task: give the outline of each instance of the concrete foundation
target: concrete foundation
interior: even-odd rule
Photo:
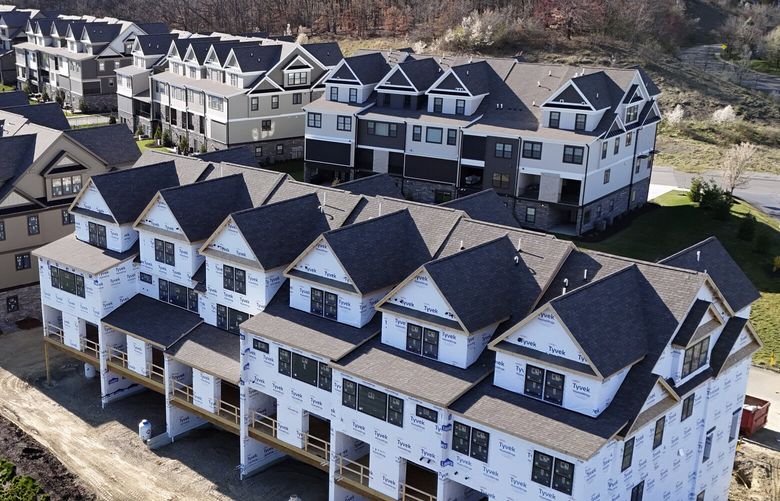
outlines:
[[[40,289],[37,283],[36,284],[5,290],[0,293],[0,332],[10,332],[17,329],[15,322],[28,317],[39,319],[41,318],[41,308]],[[15,311],[10,311],[9,308],[13,309],[15,304],[17,308]]]

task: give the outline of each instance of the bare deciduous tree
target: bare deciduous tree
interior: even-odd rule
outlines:
[[[724,155],[721,165],[722,177],[724,188],[732,198],[735,189],[745,184],[749,179],[749,174],[757,148],[754,144],[743,142],[741,144],[732,146]]]

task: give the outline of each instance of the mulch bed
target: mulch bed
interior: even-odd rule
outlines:
[[[95,496],[82,486],[77,477],[68,471],[53,454],[8,420],[0,417],[0,458],[15,464],[17,476],[29,476],[36,480],[43,488],[51,500],[96,500]]]

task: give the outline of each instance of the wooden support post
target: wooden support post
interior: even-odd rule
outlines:
[[[48,344],[45,340],[44,343],[44,358],[45,364],[46,380],[47,386],[51,386],[51,378],[49,362],[49,357]]]

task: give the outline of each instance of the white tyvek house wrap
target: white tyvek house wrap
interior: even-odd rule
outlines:
[[[149,376],[149,370],[152,360],[152,346],[140,339],[127,335],[127,353],[128,369],[145,377]]]
[[[81,195],[76,206],[96,213],[113,216],[107,204],[97,188],[90,181],[88,185]]]
[[[505,341],[541,352],[545,354],[563,358],[585,364],[589,363],[586,357],[577,347],[572,339],[564,329],[558,318],[551,309],[546,309],[537,315],[537,317],[507,337]]]
[[[180,235],[182,239],[186,238],[183,231],[175,217],[170,210],[167,204],[161,196],[158,196],[150,209],[146,212],[141,220],[141,223],[160,229],[175,233]]]
[[[166,378],[166,431],[172,440],[179,435],[193,429],[206,423],[204,419],[196,415],[186,411],[173,404],[170,397],[173,392],[174,381],[187,385],[191,385],[193,381],[193,372],[191,368],[181,363],[166,356],[164,361]]]
[[[256,261],[256,257],[247,243],[236,224],[231,219],[228,224],[223,227],[216,236],[211,241],[207,248],[220,251],[241,258]]]
[[[99,336],[101,351],[100,359],[101,387],[101,401],[104,406],[111,402],[144,390],[144,387],[109,370],[107,361],[111,348],[115,347],[125,351],[126,341],[126,335],[107,326],[102,321],[99,330]]]
[[[193,405],[212,413],[217,413],[219,406],[219,402],[221,399],[221,380],[212,375],[194,368],[193,367],[192,372]]]
[[[206,293],[211,301],[252,315],[262,312],[281,286],[284,280],[282,267],[266,272],[245,267],[213,257],[206,257],[206,278],[207,288]],[[244,270],[246,274],[246,294],[241,294],[224,288],[223,267],[225,265]]]
[[[296,262],[294,269],[321,277],[352,285],[351,281],[326,242],[322,240],[304,256]],[[367,293],[372,291],[361,291]]]
[[[320,289],[326,292],[330,292],[338,295],[337,318],[338,322],[359,328],[368,323],[376,312],[373,307],[387,293],[387,289],[373,292],[365,296],[345,292],[341,290],[319,285],[313,285],[306,281],[295,278],[290,278],[290,307],[310,313],[311,305],[310,292],[312,287]]]
[[[260,392],[251,389],[244,383],[243,378],[240,387],[241,426],[240,438],[240,452],[241,460],[240,465],[242,478],[250,474],[254,471],[284,457],[284,454],[250,437],[248,431],[256,412],[269,417],[275,415],[275,402],[273,398]]]
[[[140,230],[139,234],[140,256],[140,271],[151,274],[186,287],[192,287],[192,277],[202,263],[205,258],[197,252],[199,244],[189,244],[183,241],[157,236],[151,232]],[[155,260],[155,237],[173,244],[175,249],[175,265],[171,266]]]
[[[389,303],[397,304],[418,311],[454,321],[456,320],[454,312],[450,309],[445,300],[437,290],[431,278],[427,272],[423,270],[410,282],[403,287],[388,300]]]
[[[81,351],[84,346],[82,339],[86,334],[86,326],[83,320],[79,319],[78,317],[67,312],[63,312],[62,315],[63,341],[65,345],[76,350]]]
[[[89,242],[89,223],[92,222],[106,227],[106,243],[108,249],[117,252],[124,252],[129,250],[137,240],[137,232],[133,229],[131,224],[117,225],[95,218],[76,214],[74,224],[74,232],[78,240],[85,242]]]

